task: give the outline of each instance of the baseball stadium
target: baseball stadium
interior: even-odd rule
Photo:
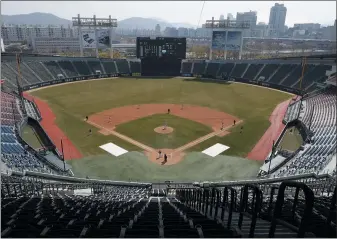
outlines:
[[[125,59],[2,53],[1,60],[1,222],[1,237],[100,237],[121,238],[144,237],[161,238],[184,237],[194,238],[265,237],[336,237],[336,55],[328,55],[250,60],[235,59],[217,60],[199,60],[185,59],[187,39],[139,38],[137,42],[137,59]],[[168,43],[175,47],[156,52],[143,48],[145,44],[161,47]],[[168,54],[170,49],[178,50]],[[81,51],[86,48],[82,43]]]

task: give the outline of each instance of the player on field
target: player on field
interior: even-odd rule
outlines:
[[[157,160],[161,158],[161,153],[162,153],[160,149],[158,152],[158,155]]]
[[[163,161],[164,164],[167,163],[167,158],[168,158],[166,154],[164,154],[164,163]]]

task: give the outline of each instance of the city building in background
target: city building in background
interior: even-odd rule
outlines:
[[[250,29],[244,29],[243,32],[243,37],[251,37],[252,35],[252,30],[255,29],[257,22],[257,12],[255,11],[251,11],[247,12],[244,12],[240,13],[238,12],[236,16],[236,21],[239,22],[249,22],[250,26]]]
[[[285,31],[285,24],[287,9],[284,5],[284,4],[275,3],[275,5],[270,9],[269,24],[269,35],[275,37],[277,37],[282,36],[282,35]]]
[[[234,14],[228,13],[227,15],[227,19],[230,20],[235,20],[234,16],[232,15]]]
[[[1,47],[1,52],[5,52],[4,43],[3,44],[3,39],[1,37],[1,43],[0,41]]]
[[[155,28],[155,32],[156,36],[160,36],[161,34],[161,28],[159,24],[157,24]]]
[[[259,22],[252,31],[251,36],[253,37],[264,38],[268,36],[268,28],[269,28],[267,24],[263,22]]]
[[[294,28],[295,28],[299,30],[315,31],[318,31],[321,27],[322,26],[318,23],[297,23],[299,24],[294,24]]]
[[[60,38],[40,37],[35,37],[37,38],[33,38],[32,43],[33,52],[37,53],[46,54],[66,53],[67,52],[79,52],[80,50],[80,45],[79,38],[77,37],[73,38],[64,38],[58,37]]]
[[[93,29],[86,29],[88,31],[80,36],[78,26],[30,25],[14,25],[4,24],[1,26],[2,50],[9,52],[23,52],[47,54],[52,54],[72,52],[78,52],[82,44],[88,44],[80,40],[87,35],[92,40],[91,44],[93,48],[85,51],[85,54],[92,54],[94,48],[98,51],[94,45],[97,44],[100,52],[106,53],[109,47],[106,40],[111,38],[111,44],[136,44],[136,37],[182,37],[186,39],[188,49],[192,48],[198,51],[205,50],[210,44],[212,37],[212,29],[208,28],[203,24],[197,28],[177,27],[167,27],[163,25],[155,24],[150,29],[114,27],[111,32],[106,33],[106,29],[97,29],[96,33]],[[257,23],[257,16],[258,12],[254,11],[244,12],[238,12],[235,19],[232,13],[222,14],[218,17],[220,22],[228,21],[249,22],[250,29],[242,29],[243,40],[244,44],[243,51],[243,56],[247,50],[248,52],[253,50],[255,55],[261,48],[265,51],[277,51],[284,50],[288,51],[299,50],[327,50],[335,49],[336,41],[336,20],[333,26],[323,26],[318,23],[296,23],[292,26],[286,26],[285,24],[287,9],[284,4],[276,4],[270,8],[270,15],[266,22],[261,22]]]
[[[78,31],[76,28],[59,26],[55,26],[47,25],[49,26],[33,25],[2,25],[1,30],[1,35],[3,39],[5,45],[11,43],[22,43],[31,40],[36,37],[59,38],[69,38],[78,37]]]

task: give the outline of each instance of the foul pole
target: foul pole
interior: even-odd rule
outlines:
[[[307,61],[306,57],[303,57],[302,62],[302,72],[300,80],[300,91],[302,94],[302,82],[304,77],[305,71],[306,61]]]
[[[24,102],[23,97],[22,88],[21,90],[22,81],[22,77],[20,67],[21,62],[21,58],[20,54],[16,54],[17,71],[18,72],[17,81],[18,93],[20,98],[23,111],[24,114],[27,115],[27,111],[26,111]]]

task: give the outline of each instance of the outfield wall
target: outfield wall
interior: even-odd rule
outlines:
[[[25,91],[43,87],[47,86],[60,84],[64,83],[80,81],[97,79],[115,77],[131,77],[131,73],[130,75],[112,74],[101,74],[99,75],[93,75],[83,76],[71,78],[67,78],[50,81],[38,83],[23,87],[21,88]],[[240,78],[232,78],[229,80],[224,80],[205,78],[206,79],[201,78],[201,80],[205,80],[217,82],[237,82],[249,84],[256,85],[268,88],[276,89],[282,91],[287,92],[298,95],[302,95],[301,94],[300,90],[268,82],[257,81]],[[193,77],[191,74],[189,77]],[[138,77],[141,78],[143,77]]]

